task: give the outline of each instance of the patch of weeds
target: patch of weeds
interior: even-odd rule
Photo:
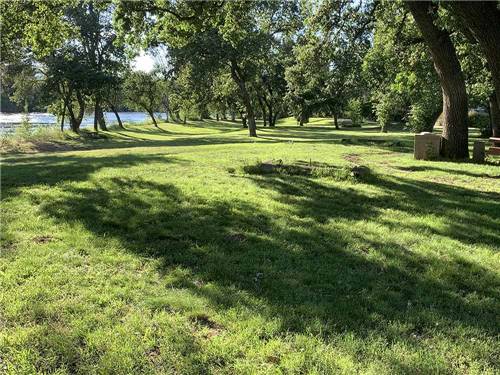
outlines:
[[[259,161],[254,164],[248,164],[243,167],[243,171],[248,174],[256,174],[261,175],[274,174],[286,176],[302,176],[322,178],[331,178],[337,181],[348,181],[355,182],[361,180],[371,173],[368,167],[358,165],[339,167],[330,165],[325,163],[298,161],[292,164],[284,164],[282,160],[261,162]]]

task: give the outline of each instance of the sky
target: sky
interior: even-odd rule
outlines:
[[[153,69],[154,63],[152,57],[143,51],[141,51],[140,55],[135,58],[132,62],[132,69],[140,71],[149,72]]]

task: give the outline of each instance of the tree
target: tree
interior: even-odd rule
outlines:
[[[369,7],[364,7],[361,3],[357,4],[346,1],[325,1],[320,3],[316,10],[305,9],[306,14],[305,21],[306,27],[300,40],[294,50],[295,62],[287,71],[286,76],[290,93],[289,97],[301,124],[306,121],[309,114],[318,110],[333,115],[335,127],[338,128],[338,117],[350,98],[358,96],[359,80],[363,58],[369,47],[369,33],[373,9]]]
[[[132,72],[126,77],[123,89],[127,100],[130,107],[146,111],[151,118],[155,127],[159,127],[155,118],[154,113],[161,107],[161,94],[160,90],[161,86],[159,77],[153,73],[149,73],[137,71],[138,72]]]
[[[454,159],[468,158],[468,138],[467,115],[468,109],[465,82],[456,53],[448,32],[437,26],[435,22],[437,10],[436,5],[429,1],[423,2],[410,2],[406,3],[430,51],[441,86],[443,97],[443,105],[442,122],[443,128],[442,143],[443,156]]]
[[[107,130],[102,110],[104,92],[102,88],[107,86],[109,81],[113,80],[120,72],[124,70],[127,60],[125,54],[124,47],[114,43],[116,35],[112,25],[112,7],[110,1],[94,0],[88,0],[79,2],[67,8],[65,14],[70,23],[78,31],[78,35],[72,42],[80,49],[80,53],[89,67],[88,85],[88,94],[92,96],[94,101],[94,130],[98,130],[97,124],[103,130]]]
[[[407,8],[396,2],[383,2],[378,5],[376,12],[376,21],[372,47],[365,57],[363,64],[363,77],[368,87],[374,107],[377,119],[382,131],[387,131],[387,125],[393,120],[406,120],[414,132],[432,131],[435,123],[442,109],[442,102],[439,82],[430,57]]]
[[[124,127],[118,112],[119,112],[119,107],[123,105],[125,100],[123,89],[123,79],[117,77],[113,77],[108,80],[102,88],[102,98],[105,104],[114,114],[117,120],[118,125],[122,130]]]
[[[465,1],[461,2],[451,2],[445,6],[451,10],[452,14],[457,17],[461,24],[461,29],[473,42],[477,41],[481,47],[488,63],[488,68],[491,73],[491,77],[495,92],[490,94],[490,112],[492,115],[492,123],[496,136],[500,136],[500,124],[497,119],[500,117],[500,35],[500,10],[496,1],[489,2],[485,1]],[[496,108],[494,102],[496,98]]]
[[[87,98],[85,93],[88,91],[88,82],[87,77],[91,74],[88,65],[84,64],[82,59],[78,52],[72,46],[63,48],[55,52],[44,60],[45,72],[45,83],[47,90],[55,93],[63,103],[64,113],[67,109],[69,117],[71,130],[78,133],[85,113],[86,103]]]
[[[146,42],[165,43],[174,48],[183,50],[185,55],[195,66],[202,67],[206,71],[218,71],[225,67],[238,87],[238,92],[245,109],[250,137],[256,135],[255,115],[250,86],[257,73],[256,62],[269,52],[270,37],[276,30],[269,32],[269,28],[263,29],[257,20],[266,18],[273,21],[272,25],[281,25],[280,21],[288,12],[279,11],[290,5],[285,2],[276,3],[263,1],[254,1],[203,2],[154,0],[148,3],[121,2],[117,9],[117,20],[121,30],[131,32],[136,35],[145,35]],[[125,39],[133,39],[124,35]]]

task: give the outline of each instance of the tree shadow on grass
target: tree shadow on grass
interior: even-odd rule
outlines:
[[[83,181],[88,179],[91,174],[105,168],[127,168],[147,162],[149,163],[160,162],[164,165],[174,163],[178,164],[187,162],[174,156],[162,154],[154,155],[127,154],[107,156],[64,155],[58,154],[41,157],[37,156],[8,159],[2,163],[2,199],[17,194],[18,189],[35,185],[44,185],[53,186],[59,183],[67,181]]]
[[[431,224],[421,224],[419,229],[458,240],[467,243],[479,243],[494,246],[500,244],[500,193],[481,192],[439,183],[420,181],[399,177],[380,176],[371,174],[364,178],[363,182],[382,189],[385,193],[372,196],[363,195],[355,191],[355,186],[334,189],[313,179],[296,176],[286,176],[286,178],[274,175],[248,177],[263,188],[277,191],[280,195],[278,199],[291,205],[294,213],[300,217],[310,217],[321,224],[339,215],[350,220],[361,220],[365,219],[376,220],[382,215],[384,210],[394,210],[413,213],[420,216],[433,215],[440,218],[446,227],[438,229]],[[396,223],[394,229],[405,227],[405,223]],[[416,228],[413,222],[407,229]]]
[[[370,233],[347,229],[337,230],[320,225],[328,220],[378,220],[381,210],[389,208],[402,211],[415,210],[415,214],[432,213],[449,218],[449,228],[440,235],[459,240],[466,240],[481,235],[484,242],[495,246],[499,237],[489,230],[481,233],[467,226],[469,234],[463,234],[465,224],[454,209],[459,203],[467,216],[481,216],[484,228],[499,224],[491,200],[499,195],[478,194],[476,198],[464,189],[397,179],[380,179],[369,182],[388,190],[388,194],[377,198],[358,193],[353,187],[340,189],[324,186],[318,182],[304,177],[287,180],[271,176],[251,179],[265,190],[275,190],[285,200],[288,210],[299,218],[310,218],[307,227],[299,226],[293,217],[284,216],[230,197],[210,201],[195,195],[184,195],[176,186],[133,178],[102,178],[98,186],[65,186],[62,197],[43,199],[42,211],[49,217],[61,222],[82,225],[96,236],[117,239],[127,251],[149,258],[161,260],[159,271],[168,274],[177,267],[190,270],[190,276],[180,276],[174,286],[185,288],[210,300],[214,309],[225,310],[242,304],[269,319],[277,317],[281,320],[281,332],[313,333],[327,338],[331,335],[348,332],[363,337],[373,335],[392,341],[412,340],[414,336],[451,335],[458,326],[493,339],[497,333],[494,323],[497,318],[500,284],[498,275],[479,265],[452,254],[444,258],[433,252],[424,255],[405,247],[391,239],[384,239]],[[264,301],[266,308],[241,299],[235,291],[241,291]],[[202,280],[216,286],[215,290],[198,284],[194,280]],[[395,333],[394,323],[406,327],[404,331]],[[464,194],[471,200],[463,205]]]
[[[485,178],[500,179],[500,168],[495,174],[483,173],[476,173],[469,171],[463,170],[459,170],[448,168],[442,168],[435,166],[425,165],[420,166],[410,166],[404,167],[406,166],[397,167],[397,169],[406,172],[443,172],[457,175],[462,176],[466,176],[478,178]],[[494,163],[489,164],[492,165],[499,165]]]
[[[368,137],[372,133],[361,129],[351,130],[346,130],[345,133],[338,131],[332,132],[336,129],[332,129],[321,127],[317,127],[305,129],[298,129],[295,127],[281,127],[272,130],[260,129],[259,138],[263,139],[287,142],[327,144],[340,144],[346,146],[362,146],[398,152],[409,153],[413,153],[413,139],[411,135],[406,136],[385,134],[381,135],[380,133],[372,132],[376,137]],[[355,134],[351,134],[355,131],[359,132],[363,131],[363,135]]]

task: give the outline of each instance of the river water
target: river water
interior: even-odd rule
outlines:
[[[4,113],[0,112],[0,133],[9,133],[22,124],[24,115],[23,113]],[[33,127],[58,126],[61,124],[57,120],[56,116],[48,113],[35,113],[28,113],[28,121]],[[119,115],[123,123],[140,123],[151,120],[147,113],[139,112],[119,112]],[[94,119],[93,113],[84,117],[81,127],[84,128],[93,127]],[[116,116],[111,112],[104,112],[105,120],[108,125],[117,124]],[[158,120],[160,117],[165,118],[165,113],[156,113],[155,115]],[[65,129],[69,129],[69,124],[68,119],[66,116]]]

